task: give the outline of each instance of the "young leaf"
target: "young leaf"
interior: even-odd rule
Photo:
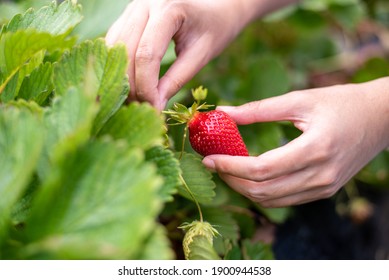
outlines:
[[[211,203],[215,195],[214,189],[216,184],[212,181],[212,174],[202,165],[201,160],[197,157],[193,155],[188,153],[184,153],[180,161],[180,166],[182,171],[182,175],[186,183],[195,197],[199,203]],[[191,196],[185,188],[181,184],[178,189],[179,194],[191,200],[193,200]]]
[[[127,107],[123,107],[114,115],[110,118],[98,135],[109,135],[115,139],[125,139],[130,147],[140,147],[144,149],[148,149],[155,145],[162,144],[162,136],[165,131],[163,119],[152,106],[146,103],[140,104],[136,103],[132,103]]]
[[[1,33],[11,32],[15,32],[19,30],[33,29],[42,32],[49,33],[54,35],[65,34],[69,34],[72,30],[82,19],[81,10],[81,6],[76,4],[72,1],[66,0],[58,6],[56,1],[54,1],[48,6],[46,6],[36,11],[32,8],[23,14],[19,14],[13,17],[8,24],[3,27]]]
[[[84,88],[86,67],[91,63],[96,84],[91,94],[98,98],[100,103],[100,109],[96,117],[94,125],[93,134],[96,134],[110,117],[117,111],[126,99],[129,88],[128,80],[126,75],[127,65],[127,58],[126,51],[124,46],[116,46],[109,49],[101,38],[94,41],[86,41],[72,49],[70,53],[66,54],[54,69],[54,82],[57,95],[63,95],[69,87]]]
[[[0,244],[4,242],[4,238],[8,229],[7,225],[12,207],[25,189],[37,164],[40,152],[43,145],[43,140],[42,127],[38,118],[30,111],[17,108],[7,107],[0,107]]]
[[[146,151],[146,160],[155,164],[158,168],[157,173],[164,178],[164,183],[160,191],[160,196],[165,202],[172,201],[173,199],[172,195],[177,192],[177,187],[180,183],[179,175],[181,171],[179,167],[179,161],[175,158],[173,153],[169,150],[165,149],[161,146],[156,146]]]
[[[142,153],[135,149],[129,149],[123,142],[100,141],[90,142],[70,153],[55,164],[52,171],[37,195],[29,218],[26,223],[26,241],[28,245],[21,251],[26,258],[36,258],[40,256],[51,258],[87,258],[91,259],[110,258],[134,258],[140,255],[145,238],[151,234],[155,228],[155,220],[161,208],[161,201],[158,197],[158,190],[162,182],[161,178],[156,175],[154,167],[143,160]]]

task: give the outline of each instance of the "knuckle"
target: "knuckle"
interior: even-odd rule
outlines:
[[[158,59],[158,56],[151,47],[144,45],[140,45],[142,46],[139,46],[135,54],[135,60],[136,64],[148,64]]]
[[[335,169],[334,168],[330,168],[325,172],[322,173],[324,174],[321,180],[321,185],[324,186],[332,186],[336,184],[338,180],[338,175]]]
[[[174,78],[166,74],[165,77],[167,80],[169,82],[172,93],[176,93],[177,92],[183,87],[185,83],[182,79],[178,77],[174,77]]]
[[[262,181],[264,180],[266,175],[269,174],[270,174],[271,171],[269,166],[258,161],[256,161],[252,163],[249,168],[248,171],[249,174],[252,174],[254,180],[257,181]]]
[[[315,151],[312,155],[311,161],[315,162],[321,162],[319,163],[325,162],[332,158],[332,157],[335,152],[335,146],[330,139],[326,138],[324,138],[319,141],[321,142],[315,143],[316,147],[310,147],[309,150],[311,151]]]
[[[254,183],[253,187],[247,189],[246,194],[246,195],[249,199],[253,201],[261,204],[263,203],[267,203],[273,199],[274,197],[274,193],[271,188],[264,187],[256,183]]]

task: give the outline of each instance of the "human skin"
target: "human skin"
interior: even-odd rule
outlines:
[[[364,166],[381,151],[389,146],[389,78],[384,78],[361,84],[349,84],[292,92],[281,96],[245,104],[238,107],[217,107],[226,112],[239,124],[244,125],[258,122],[281,121],[290,121],[303,133],[297,138],[285,145],[257,156],[245,157],[236,157],[220,155],[214,155],[203,158],[203,162],[207,168],[218,173],[223,180],[233,189],[265,207],[279,207],[300,204],[332,196]]]
[[[343,85],[292,92],[281,96],[250,103],[237,107],[217,107],[230,114],[237,123],[242,125],[258,122],[281,121],[290,121],[303,132],[301,136],[281,147],[257,156],[245,157],[237,157],[214,155],[204,158],[203,164],[212,171],[218,172],[220,176],[231,188],[266,207],[278,207],[299,204],[331,196],[376,155],[389,145],[389,77],[367,83]],[[297,0],[268,1],[264,0],[185,0],[134,0],[108,31],[105,39],[110,46],[120,41],[126,45],[130,62],[128,71],[131,88],[129,100],[148,101],[161,111],[169,99],[204,66],[224,49],[249,22]],[[163,77],[159,78],[160,63],[172,38],[175,42],[177,58]]]
[[[129,58],[129,67],[128,71],[131,91],[129,96],[131,100],[148,101],[158,109],[163,110],[168,100],[205,65],[225,48],[247,24],[253,20],[290,3],[297,2],[296,0],[265,1],[260,0],[134,0],[127,7],[123,13],[107,32],[106,41],[109,46],[122,41],[126,45]],[[159,74],[161,61],[172,39],[174,40],[177,58],[163,77],[159,80]]]

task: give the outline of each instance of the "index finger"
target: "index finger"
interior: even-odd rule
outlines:
[[[163,57],[174,35],[180,27],[182,19],[178,13],[172,11],[168,14],[166,13],[151,12],[149,19],[138,45],[135,56],[135,70],[136,98],[142,101],[147,101],[158,108],[163,110],[160,100],[158,89],[160,65]]]
[[[248,180],[260,182],[290,174],[308,167],[313,159],[313,156],[308,153],[309,150],[303,139],[307,137],[304,134],[285,145],[255,157],[242,157],[222,155],[214,155],[208,156],[203,159],[203,163],[206,167],[219,173],[226,174]]]

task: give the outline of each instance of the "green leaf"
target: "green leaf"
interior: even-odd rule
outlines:
[[[17,72],[6,85],[3,92],[1,96],[2,101],[8,102],[18,97],[21,86],[24,80],[28,78],[31,73],[37,68],[42,65],[44,57],[44,51],[42,50],[34,55],[23,65],[20,68]]]
[[[23,75],[18,72],[35,57],[43,54],[47,52],[53,52],[59,49],[65,49],[73,44],[73,40],[66,40],[63,35],[55,36],[48,33],[41,33],[34,30],[21,30],[14,33],[6,33],[0,36],[0,77],[2,77],[0,87],[0,95],[4,90],[4,89],[14,76],[19,73],[21,76],[17,78],[22,80],[29,71]],[[32,67],[29,68],[32,72]],[[18,81],[19,84],[21,80]]]
[[[166,230],[162,225],[157,225],[153,231],[152,231],[151,235],[147,240],[145,244],[143,244],[143,250],[141,250],[141,255],[135,259],[139,260],[169,260],[174,258],[174,252],[172,251],[170,242],[166,235]]]
[[[41,105],[42,105],[46,102],[47,98],[53,89],[52,78],[52,74],[53,72],[51,63],[48,62],[43,64],[33,70],[30,75],[25,78],[22,83],[17,97],[27,100],[32,100],[36,102]]]
[[[281,127],[278,123],[257,123],[249,125],[245,126],[240,126],[239,129],[246,144],[249,150],[251,155],[258,155],[267,151],[280,147],[285,139],[284,134]]]
[[[382,151],[361,170],[355,177],[366,183],[379,187],[388,188],[389,184],[389,151]]]
[[[182,176],[190,189],[193,195],[199,203],[211,203],[215,195],[214,189],[216,184],[212,180],[212,174],[205,168],[200,159],[192,154],[184,153],[180,161],[180,165],[182,172]],[[192,200],[192,197],[184,187],[185,186],[180,185],[178,189],[179,194],[191,200]]]
[[[146,151],[146,161],[154,163],[157,167],[157,173],[164,178],[164,183],[162,187],[159,192],[161,198],[166,202],[173,201],[173,194],[177,193],[177,188],[180,184],[179,176],[181,171],[179,167],[179,163],[171,151],[166,149],[161,146],[156,146]]]
[[[20,197],[27,186],[32,176],[38,161],[40,152],[43,145],[43,138],[41,122],[31,111],[9,107],[6,108],[2,106],[0,109],[0,198],[0,244],[4,242],[4,237],[7,231],[7,226],[12,207]]]
[[[44,119],[45,127],[48,132],[46,142],[41,160],[39,166],[39,175],[43,178],[47,176],[51,171],[52,162],[59,157],[66,157],[68,152],[73,150],[84,143],[90,138],[93,122],[98,110],[98,105],[93,97],[89,95],[86,91],[79,92],[78,89],[70,88],[68,93],[60,97],[55,98],[51,107],[45,112]]]
[[[227,249],[226,247],[226,243],[229,242],[233,244],[237,244],[240,236],[239,227],[237,221],[232,216],[231,212],[228,212],[225,208],[221,207],[216,208],[214,207],[203,207],[202,209],[203,215],[206,221],[213,225],[214,227],[220,234],[215,237],[213,246],[216,252],[217,252],[221,255],[225,254]]]
[[[67,156],[56,163],[52,171],[37,195],[26,227],[26,241],[28,245],[21,251],[26,258],[79,258],[99,259],[104,258],[133,258],[140,255],[145,238],[151,234],[155,228],[155,220],[161,208],[161,201],[158,197],[158,191],[162,182],[160,177],[156,175],[155,168],[143,160],[142,154],[139,150],[129,149],[123,142],[105,141],[97,141],[88,143],[74,151],[67,154]]]
[[[207,221],[215,227],[220,234],[223,239],[228,239],[234,242],[238,241],[239,235],[239,229],[237,223],[230,213],[225,210],[221,208],[217,208],[205,207],[203,210],[203,215]]]
[[[160,114],[152,106],[147,103],[140,104],[138,103],[131,103],[129,106],[121,107],[117,113],[110,118],[98,135],[109,135],[115,139],[125,139],[130,147],[140,147],[144,149],[148,149],[155,145],[162,144],[162,135],[165,133],[164,122]]]
[[[54,35],[65,34],[69,34],[74,27],[82,20],[81,10],[81,6],[76,4],[72,1],[65,1],[58,6],[55,0],[51,4],[51,5],[43,7],[37,11],[31,8],[26,13],[17,15],[12,18],[8,25],[4,26],[1,33],[11,32],[15,32],[19,30],[33,29],[42,32],[49,33]]]
[[[301,6],[305,8],[310,10],[319,11],[326,10],[331,5],[358,5],[360,0],[306,0],[302,1]]]
[[[85,17],[85,19],[78,25],[74,31],[81,40],[89,39],[93,39],[100,36],[103,36],[111,25],[117,20],[129,2],[128,0],[115,0],[115,4],[113,5],[111,0],[77,0],[82,6],[82,11]]]
[[[54,70],[54,82],[57,95],[63,95],[69,87],[84,88],[85,78],[85,71],[90,65],[93,70],[93,78],[95,81],[95,87],[90,89],[91,93],[97,97],[100,103],[100,109],[96,117],[94,125],[93,134],[96,134],[107,121],[120,107],[126,99],[129,89],[128,79],[126,74],[127,68],[127,58],[125,46],[119,45],[109,49],[101,38],[94,41],[86,41],[72,49],[70,53],[66,54],[56,66]]]
[[[189,246],[190,251],[188,259],[191,260],[220,260],[219,256],[214,249],[212,245],[206,237],[202,235],[198,235],[198,236],[193,237],[193,240]]]
[[[277,208],[266,208],[262,207],[257,204],[256,203],[256,207],[270,220],[275,223],[281,223],[283,222],[289,217],[291,209],[289,207]]]
[[[383,58],[374,57],[369,59],[356,71],[356,72],[353,76],[352,81],[356,83],[368,82],[369,81],[383,77],[389,76],[389,64],[388,60]]]
[[[273,252],[270,244],[266,244],[259,242],[253,242],[247,239],[243,241],[242,247],[244,259],[249,260],[273,260],[274,258]]]

